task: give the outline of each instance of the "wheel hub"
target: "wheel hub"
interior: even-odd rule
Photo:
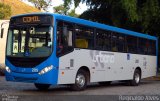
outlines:
[[[140,76],[137,72],[135,75],[135,79],[136,83],[139,83],[140,79]]]
[[[76,84],[77,82],[78,86],[83,87],[85,84],[85,79],[84,75],[80,74],[78,76],[77,74],[76,80]]]

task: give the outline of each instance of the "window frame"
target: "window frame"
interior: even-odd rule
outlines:
[[[56,22],[56,34],[55,32],[56,36],[56,50],[55,48],[56,52],[56,56],[59,57],[63,56],[69,53],[73,52],[74,48],[74,32],[75,28],[74,23],[63,20],[61,20],[57,19]],[[58,33],[57,35],[58,28],[58,24],[59,22],[68,23],[66,24],[71,24],[73,28],[72,29],[72,46],[68,46],[70,47],[70,50],[63,51],[65,52],[63,53],[57,53],[58,41],[57,42],[58,38]],[[62,29],[62,31],[63,31],[63,30]]]

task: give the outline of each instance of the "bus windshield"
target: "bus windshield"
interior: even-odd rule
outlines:
[[[52,27],[48,25],[44,26],[40,25],[36,25],[32,26],[23,25],[21,26],[10,26],[8,33],[7,48],[7,50],[6,55],[10,57],[31,57],[29,58],[36,57],[47,57],[51,54],[52,50],[52,46],[53,40],[52,42],[53,27]]]

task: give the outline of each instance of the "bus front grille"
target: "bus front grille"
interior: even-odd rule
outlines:
[[[6,57],[12,65],[13,65],[17,67],[24,68],[32,68],[38,65],[47,59],[49,57],[40,57],[34,58],[20,57]]]

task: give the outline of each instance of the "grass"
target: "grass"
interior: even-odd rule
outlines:
[[[19,0],[4,0],[4,3],[10,5],[12,10],[12,16],[19,14],[32,13],[37,12],[41,12],[41,11],[35,8],[24,3]]]

